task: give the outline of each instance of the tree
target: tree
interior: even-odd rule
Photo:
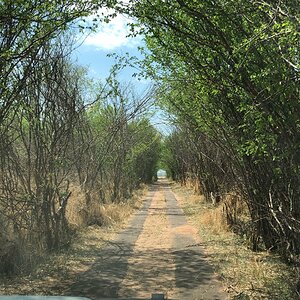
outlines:
[[[0,85],[0,112],[1,134],[5,130],[12,118],[12,111],[22,104],[15,100],[26,84],[26,80],[31,76],[35,65],[38,61],[39,56],[43,46],[69,28],[69,26],[77,20],[94,12],[102,6],[108,6],[112,5],[114,1],[76,1],[72,0],[54,1],[48,1],[40,0],[36,1],[16,0],[3,0],[0,5],[0,29],[1,33],[0,46],[0,70],[1,74]],[[8,123],[3,122],[8,118]]]
[[[240,189],[245,193],[252,219],[256,227],[257,235],[262,237],[267,249],[277,249],[283,253],[300,254],[299,235],[299,218],[300,208],[297,200],[299,196],[299,161],[296,154],[299,150],[299,42],[297,1],[288,1],[276,3],[269,1],[250,1],[246,3],[241,1],[134,1],[128,12],[138,19],[146,36],[147,45],[151,52],[143,63],[147,74],[161,81],[163,94],[158,95],[166,107],[190,124],[195,135],[208,137],[225,156],[230,163],[230,169],[234,173]],[[157,64],[161,68],[156,72]]]
[[[84,69],[73,64],[69,58],[74,46],[65,31],[80,18],[90,14],[100,7],[113,5],[115,1],[35,1],[28,3],[22,0],[14,1],[2,1],[0,8],[0,27],[2,31],[0,41],[0,138],[0,219],[1,227],[0,242],[9,246],[4,248],[6,252],[0,254],[0,272],[9,273],[23,269],[30,269],[29,262],[46,252],[55,251],[70,244],[73,230],[67,217],[68,204],[74,190],[85,193],[86,199],[83,209],[88,211],[87,224],[102,224],[101,215],[93,215],[92,204],[100,204],[106,201],[125,201],[142,182],[150,182],[155,171],[158,156],[160,136],[148,120],[145,109],[151,101],[154,93],[150,92],[142,97],[136,96],[129,85],[123,87],[116,79],[113,72],[105,85],[99,84],[96,89],[93,82],[86,77]],[[142,169],[138,161],[145,163]]]
[[[159,135],[152,125],[150,124],[144,111],[151,101],[152,97],[152,90],[140,97],[133,94],[132,87],[129,85],[122,86],[117,81],[113,80],[107,88],[106,94],[106,98],[98,97],[103,100],[96,102],[87,112],[89,128],[89,136],[90,152],[86,152],[83,157],[87,156],[86,162],[93,158],[92,164],[85,163],[86,168],[82,169],[84,175],[79,175],[80,178],[84,178],[84,185],[89,199],[91,190],[98,189],[101,196],[101,201],[119,201],[130,196],[134,188],[138,187],[141,182],[150,182],[155,172],[159,149],[158,145]],[[141,161],[145,162],[141,166]],[[106,192],[106,197],[104,194],[104,189]]]
[[[11,124],[10,128],[0,146],[2,159],[1,166],[1,212],[12,222],[15,233],[20,236],[24,229],[29,239],[38,238],[42,248],[46,245],[47,250],[52,250],[58,248],[62,245],[69,242],[69,234],[67,221],[65,215],[67,205],[70,194],[69,187],[69,175],[73,168],[72,163],[73,159],[70,155],[71,137],[83,104],[78,86],[79,71],[70,65],[65,53],[68,48],[60,42],[47,44],[39,51],[39,61],[32,70],[30,78],[26,79],[26,84],[16,100],[21,99],[22,104],[14,114],[14,118]]]

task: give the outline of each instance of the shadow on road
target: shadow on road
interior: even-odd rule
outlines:
[[[99,253],[98,258],[88,271],[80,274],[77,279],[68,289],[68,295],[77,296],[84,296],[92,299],[111,298],[124,298],[135,297],[142,294],[149,296],[154,292],[164,292],[171,291],[176,287],[177,292],[181,295],[179,299],[222,299],[218,297],[218,291],[214,292],[209,286],[213,282],[214,274],[213,270],[206,260],[199,247],[195,246],[195,241],[191,236],[184,234],[175,234],[172,249],[165,249],[158,247],[155,249],[134,249],[135,243],[143,228],[143,225],[148,214],[162,214],[162,208],[149,208],[155,191],[161,187],[165,194],[166,207],[165,212],[170,222],[172,229],[186,224],[186,220],[182,210],[178,207],[176,199],[174,195],[169,188],[171,184],[165,180],[161,180],[151,188],[149,195],[140,211],[135,215],[130,225],[127,229],[120,233],[117,239]],[[129,265],[129,259],[134,256],[134,265]],[[203,294],[198,297],[194,297],[199,291]],[[209,290],[209,295],[204,293]]]
[[[93,299],[98,299],[102,297],[110,297],[114,298],[121,297],[134,297],[141,292],[149,295],[156,291],[160,291],[164,292],[172,290],[175,284],[178,289],[183,291],[186,290],[190,291],[208,283],[213,279],[213,270],[205,260],[199,251],[191,249],[186,249],[171,251],[169,249],[163,250],[155,250],[135,251],[134,253],[137,263],[131,267],[131,271],[129,275],[126,279],[126,283],[122,285],[122,290],[120,294],[120,286],[127,273],[128,265],[128,260],[133,254],[132,245],[118,243],[114,248],[108,248],[103,250],[100,257],[88,271],[80,275],[77,280],[69,289],[68,294],[75,296],[84,296]],[[174,272],[175,274],[175,283],[174,282]]]

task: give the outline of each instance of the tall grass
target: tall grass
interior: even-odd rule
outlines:
[[[70,228],[73,234],[89,226],[94,225],[103,227],[121,225],[132,214],[135,209],[139,207],[142,201],[142,196],[147,189],[147,185],[142,185],[140,189],[133,192],[133,196],[129,199],[115,203],[102,203],[96,193],[93,194],[89,205],[87,205],[85,195],[79,185],[73,184],[70,187],[71,195],[69,199],[66,211],[66,217]],[[44,251],[45,247],[41,243],[37,234],[33,235],[32,233],[26,231],[16,234],[12,227],[6,227],[5,230],[0,230],[0,275],[5,277],[30,273],[51,254]]]

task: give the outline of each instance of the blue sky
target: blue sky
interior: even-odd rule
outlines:
[[[132,56],[140,57],[140,54],[137,48],[143,45],[142,37],[128,37],[129,33],[129,28],[127,25],[131,20],[122,15],[118,15],[108,23],[101,22],[96,32],[90,32],[86,31],[84,35],[79,37],[79,41],[83,43],[74,51],[73,55],[80,65],[88,67],[90,77],[104,79],[108,77],[110,68],[115,62],[113,58],[106,55],[115,53],[121,56],[125,55],[127,53]],[[136,71],[131,68],[127,68],[120,73],[120,80],[127,80],[125,81],[136,80],[130,76]],[[102,10],[101,14],[106,12],[109,14],[112,10]],[[87,20],[87,22],[91,21],[95,16],[90,16]]]
[[[118,15],[108,23],[101,23],[95,33],[87,32],[82,36],[78,36],[80,46],[75,49],[73,56],[79,65],[86,67],[88,71],[88,75],[96,80],[100,80],[104,82],[109,75],[110,69],[115,62],[114,58],[106,56],[109,54],[115,53],[121,56],[125,55],[127,52],[131,56],[141,57],[137,46],[144,46],[142,37],[128,37],[129,31],[129,27],[127,24],[131,21],[123,15]],[[122,82],[132,82],[138,94],[143,94],[151,85],[151,80],[137,80],[137,78],[131,76],[138,70],[128,67],[120,72],[118,79]],[[166,120],[161,111],[158,111],[155,117],[152,118],[152,123],[161,131],[165,133],[169,131],[168,125],[164,125]],[[91,20],[95,17],[94,16],[87,18]]]

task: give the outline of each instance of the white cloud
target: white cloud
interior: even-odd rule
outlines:
[[[138,37],[133,38],[128,36],[129,32],[130,32],[128,24],[129,20],[125,17],[121,15],[117,15],[108,23],[103,22],[99,24],[99,28],[96,32],[92,33],[85,39],[84,44],[94,46],[102,50],[112,50],[124,46],[130,47],[134,47],[138,45],[141,39]]]

